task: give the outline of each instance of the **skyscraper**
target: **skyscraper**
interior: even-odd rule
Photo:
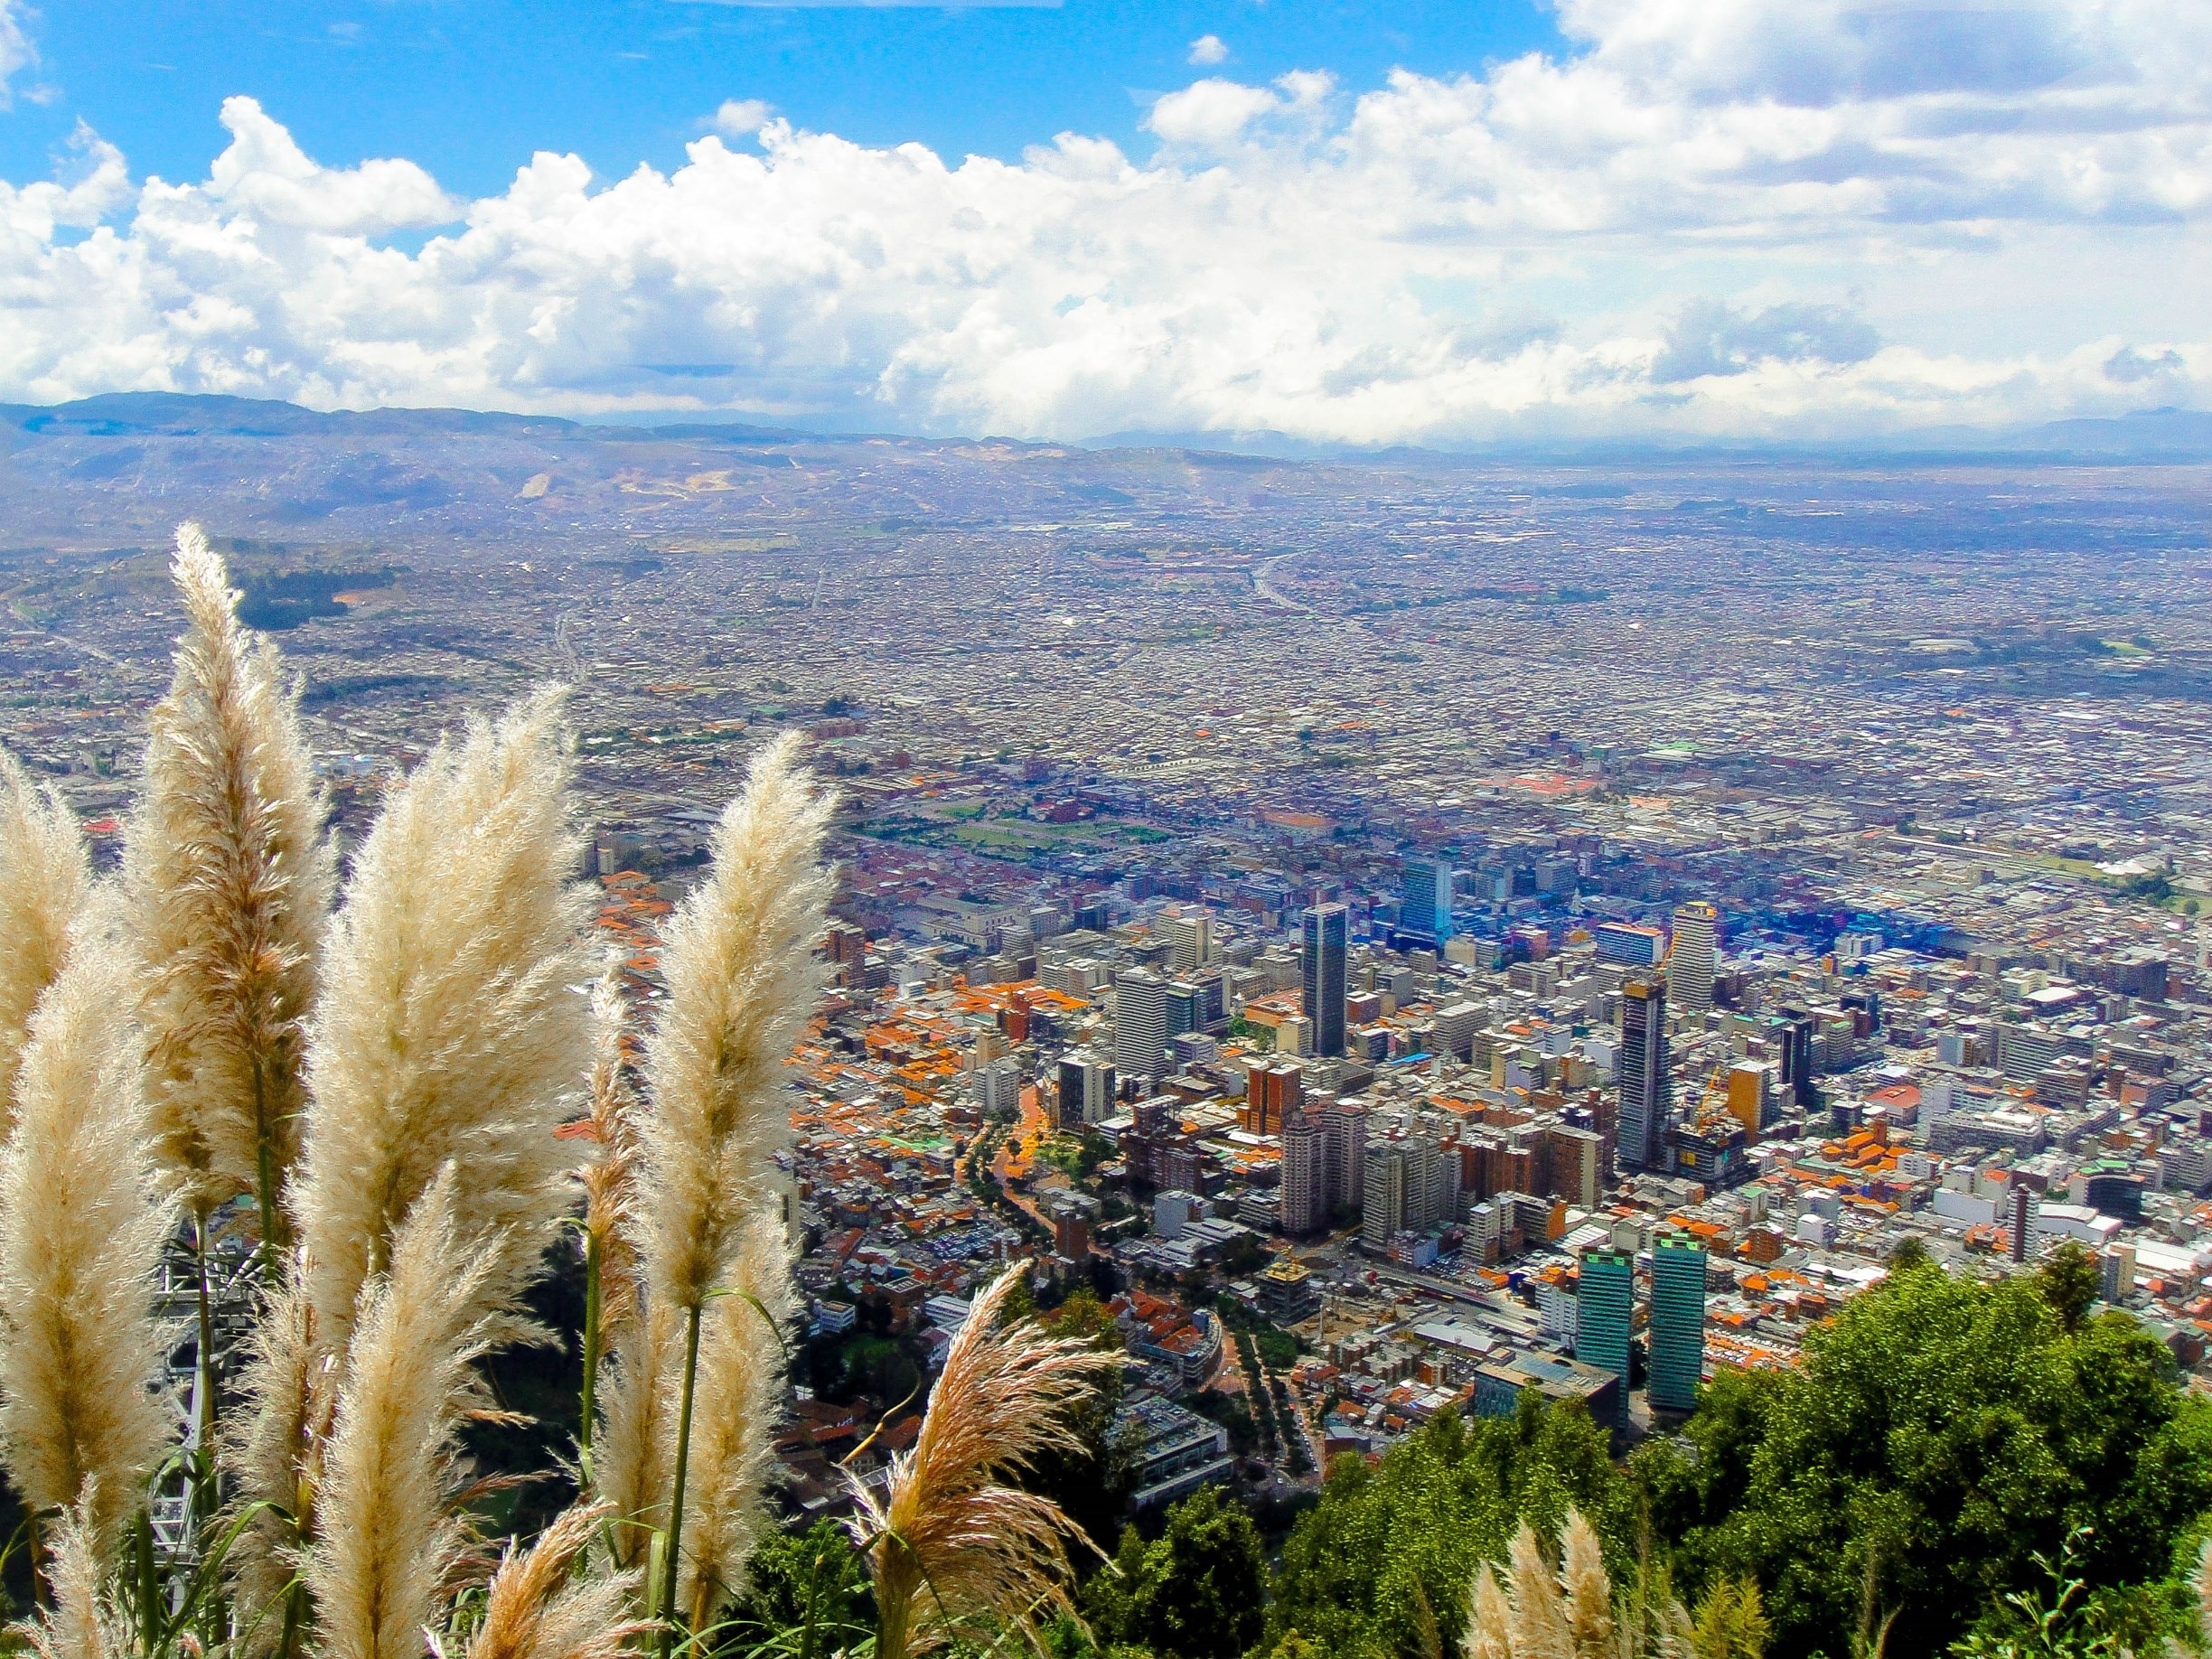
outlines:
[[[1629,1168],[1654,1169],[1664,1167],[1670,1100],[1666,1024],[1667,979],[1655,976],[1629,979],[1622,988],[1617,1160]]]
[[[1057,1126],[1066,1130],[1101,1122],[1113,1115],[1116,1088],[1114,1066],[1090,1054],[1069,1054],[1060,1060],[1057,1075]]]
[[[1366,1140],[1366,1112],[1362,1099],[1330,1100],[1320,1108],[1319,1120],[1328,1140],[1326,1150],[1326,1201],[1332,1211],[1340,1206],[1357,1206],[1362,1203],[1364,1188],[1364,1150]]]
[[[1649,1370],[1646,1397],[1654,1408],[1687,1412],[1695,1407],[1704,1358],[1704,1314],[1707,1253],[1703,1246],[1691,1238],[1662,1235],[1654,1243],[1653,1254]]]
[[[1212,954],[1212,920],[1204,912],[1169,916],[1163,921],[1161,931],[1171,947],[1169,967],[1179,977],[1190,976],[1207,965]]]
[[[1402,882],[1401,931],[1442,944],[1452,936],[1452,905],[1455,873],[1448,860],[1418,858],[1404,864]]]
[[[1292,1109],[1282,1129],[1281,1195],[1280,1214],[1283,1232],[1298,1237],[1322,1230],[1327,1223],[1331,1211],[1327,1189],[1327,1136],[1319,1121],[1300,1107]]]
[[[1703,901],[1692,901],[1678,906],[1673,914],[1673,934],[1668,962],[1669,994],[1678,1010],[1701,1013],[1712,1007],[1711,994],[1715,970],[1720,917],[1716,907]]]
[[[1304,952],[1303,971],[1304,1016],[1312,1023],[1315,1054],[1325,1056],[1341,1056],[1345,1045],[1348,911],[1342,904],[1317,904],[1302,912]]]
[[[1377,1251],[1387,1246],[1392,1235],[1404,1229],[1410,1177],[1406,1142],[1378,1139],[1365,1146],[1364,1159],[1364,1192],[1362,1210],[1362,1243]]]
[[[1592,1250],[1583,1253],[1578,1276],[1576,1359],[1613,1373],[1620,1380],[1615,1394],[1616,1408],[1625,1420],[1630,1374],[1630,1352],[1634,1309],[1635,1260],[1632,1252]]]
[[[1158,975],[1142,969],[1122,971],[1115,975],[1114,1061],[1117,1072],[1124,1076],[1157,1077],[1164,1068],[1169,1029],[1168,983]]]

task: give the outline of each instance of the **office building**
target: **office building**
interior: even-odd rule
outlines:
[[[1600,923],[1594,933],[1597,961],[1635,967],[1656,966],[1663,955],[1665,937],[1662,930],[1652,926],[1617,922]]]
[[[1653,1255],[1647,1399],[1655,1409],[1686,1412],[1694,1408],[1703,1365],[1707,1251],[1701,1243],[1685,1237],[1666,1234],[1654,1242]]]
[[[1617,1155],[1619,1164],[1633,1169],[1656,1169],[1664,1167],[1670,1101],[1666,1023],[1668,979],[1655,975],[1627,979],[1622,989]]]
[[[1253,1134],[1269,1135],[1283,1133],[1290,1114],[1303,1104],[1303,1068],[1290,1061],[1255,1061],[1248,1070],[1243,1128]]]
[[[1452,908],[1455,872],[1448,860],[1420,858],[1408,861],[1402,871],[1401,932],[1439,946],[1452,937]]]
[[[1594,1250],[1584,1252],[1579,1270],[1575,1353],[1577,1361],[1611,1373],[1618,1380],[1612,1401],[1617,1414],[1613,1427],[1625,1416],[1628,1392],[1635,1300],[1635,1258],[1631,1251]]]
[[[1387,1248],[1391,1238],[1404,1228],[1409,1173],[1404,1142],[1380,1140],[1368,1143],[1364,1148],[1363,1165],[1362,1245],[1376,1252]]]
[[[1364,1198],[1366,1116],[1364,1101],[1356,1098],[1326,1101],[1320,1110],[1320,1122],[1326,1136],[1326,1162],[1327,1201],[1332,1212],[1340,1207],[1357,1207]]]
[[[1292,1110],[1282,1129],[1281,1181],[1279,1186],[1281,1226],[1288,1235],[1301,1236],[1322,1231],[1329,1222],[1331,1207],[1327,1190],[1328,1136],[1319,1120],[1300,1107]]]
[[[1178,977],[1194,975],[1210,962],[1213,953],[1212,918],[1204,913],[1170,915],[1163,920],[1160,931],[1170,945],[1169,968]]]
[[[1170,1030],[1169,989],[1167,981],[1149,970],[1136,968],[1115,975],[1114,1063],[1117,1072],[1124,1077],[1155,1078],[1163,1072]]]
[[[1345,1051],[1348,910],[1341,904],[1317,904],[1302,913],[1304,950],[1302,969],[1303,1012],[1312,1026],[1312,1053],[1323,1056],[1340,1056]]]
[[[1719,937],[1719,911],[1705,901],[1692,901],[1677,907],[1673,915],[1673,941],[1667,961],[1668,996],[1678,1012],[1701,1013],[1711,1008]]]
[[[1099,1123],[1114,1114],[1116,1083],[1114,1065],[1092,1054],[1064,1055],[1057,1068],[1056,1122],[1065,1130]]]

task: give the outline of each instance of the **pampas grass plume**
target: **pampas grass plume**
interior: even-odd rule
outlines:
[[[17,1119],[0,1160],[0,1451],[16,1489],[33,1511],[67,1508],[89,1490],[83,1521],[94,1549],[107,1551],[167,1443],[173,1420],[149,1386],[160,1371],[166,1341],[150,1312],[157,1266],[172,1214],[157,1195],[143,1142],[144,1113],[135,1033],[116,1014],[127,1004],[130,966],[94,917],[80,931],[61,972],[34,1011],[17,1084]]]
[[[595,1046],[588,1081],[592,1154],[579,1173],[586,1196],[585,1232],[599,1264],[601,1337],[620,1328],[637,1311],[639,1269],[631,1240],[637,1219],[638,1150],[635,1097],[623,1073],[623,1037],[627,1020],[620,989],[620,963],[614,963],[604,973],[592,996]]]
[[[1002,1324],[1007,1304],[1027,1268],[1017,1261],[979,1295],[949,1349],[914,1447],[894,1459],[888,1493],[882,1500],[856,1478],[854,1530],[870,1558],[879,1618],[876,1659],[906,1659],[920,1637],[944,1634],[943,1621],[982,1611],[1033,1629],[1040,1609],[1065,1609],[1069,1568],[1064,1542],[1074,1525],[1052,1500],[1003,1484],[1048,1451],[1081,1451],[1068,1414],[1120,1360],[1079,1339],[1050,1339],[1033,1320]]]
[[[1532,1529],[1524,1522],[1517,1530],[1510,1544],[1513,1650],[1516,1659],[1576,1659],[1567,1607],[1558,1580]]]
[[[53,1532],[48,1574],[52,1600],[34,1618],[12,1627],[42,1659],[127,1659],[133,1650],[127,1626],[105,1591],[92,1513],[99,1507],[97,1479],[89,1481],[79,1503],[67,1511]]]
[[[143,966],[151,1098],[157,1154],[197,1215],[242,1193],[260,1192],[270,1224],[282,1229],[277,1192],[298,1151],[303,1021],[313,1000],[333,878],[333,853],[321,831],[324,806],[276,650],[239,624],[226,569],[196,524],[180,526],[172,573],[190,623],[175,651],[172,688],[150,715],[143,794],[127,829],[124,865],[132,942]]]
[[[325,961],[323,990],[309,1028],[310,1114],[295,1210],[306,1259],[306,1287],[319,1341],[342,1350],[361,1288],[386,1266],[396,1228],[443,1167],[455,1168],[453,1213],[466,1242],[493,1241],[494,1259],[478,1281],[479,1312],[506,1308],[527,1281],[567,1202],[570,1158],[555,1131],[572,1112],[589,1064],[590,1026],[573,986],[590,979],[595,966],[580,942],[583,895],[567,880],[581,850],[565,811],[569,746],[559,693],[546,689],[510,711],[495,726],[475,722],[459,745],[441,745],[396,789],[360,850]]]
[[[1602,1548],[1597,1532],[1577,1509],[1570,1509],[1561,1532],[1561,1569],[1567,1616],[1576,1659],[1617,1659],[1611,1589],[1603,1563]]]
[[[1512,1641],[1512,1607],[1490,1562],[1484,1561],[1478,1567],[1471,1598],[1469,1631],[1464,1649],[1465,1659],[1514,1659]]]
[[[594,1437],[592,1465],[594,1493],[615,1519],[607,1532],[615,1564],[625,1569],[644,1565],[654,1532],[666,1530],[672,1482],[678,1380],[684,1343],[680,1311],[652,1301],[630,1326],[625,1342],[609,1364],[599,1390],[600,1424]]]
[[[466,1648],[466,1659],[616,1659],[627,1651],[632,1638],[651,1627],[624,1617],[625,1600],[634,1587],[634,1575],[619,1573],[572,1579],[571,1571],[577,1559],[596,1536],[607,1512],[605,1505],[577,1505],[564,1513],[525,1552],[510,1550],[489,1584],[481,1626]]]
[[[0,953],[0,1121],[12,1112],[14,1082],[36,1001],[60,972],[68,951],[71,924],[83,908],[92,883],[89,857],[76,817],[52,790],[40,790],[13,757],[0,752],[0,939],[7,942]]]
[[[752,1224],[733,1274],[735,1294],[717,1298],[708,1307],[702,1332],[695,1426],[691,1446],[678,1607],[693,1631],[709,1628],[724,1604],[743,1588],[745,1561],[768,1525],[763,1506],[773,1467],[773,1428],[782,1407],[783,1356],[777,1333],[792,1314],[785,1233],[780,1219],[770,1214]]]
[[[775,1151],[790,1136],[783,1068],[814,1005],[822,973],[816,949],[824,928],[830,882],[819,857],[831,807],[829,798],[810,786],[798,764],[797,738],[787,735],[755,757],[745,792],[724,812],[713,840],[713,876],[682,902],[666,931],[661,962],[668,995],[647,1051],[645,1255],[653,1294],[676,1307],[697,1309],[715,1289],[747,1224],[769,1196]]]
[[[497,1261],[496,1244],[464,1249],[454,1216],[457,1180],[451,1167],[436,1176],[398,1229],[389,1272],[370,1282],[346,1362],[317,1504],[319,1532],[307,1552],[304,1574],[317,1613],[315,1651],[322,1659],[419,1659],[448,1574],[465,1539],[451,1502],[460,1484],[455,1440],[462,1410],[477,1395],[471,1367],[490,1345],[483,1289]]]

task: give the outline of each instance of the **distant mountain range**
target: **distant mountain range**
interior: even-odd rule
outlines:
[[[1739,455],[1875,460],[1890,458],[1964,459],[1979,455],[2057,464],[2199,462],[2212,459],[2212,412],[2162,408],[2109,418],[2075,418],[2008,429],[1935,426],[1879,436],[1818,442],[1672,438],[1529,439],[1452,446],[1365,446],[1311,442],[1277,432],[1130,431],[1076,441],[1073,446],[1095,450],[1135,448],[1225,453],[1289,461],[1495,461],[1519,458],[1572,464]],[[583,436],[720,439],[734,442],[849,441],[886,436],[918,444],[1026,443],[1005,438],[923,437],[692,418],[676,422],[586,422],[554,417],[440,408],[318,412],[283,401],[145,391],[104,395],[54,406],[0,405],[0,426],[34,436],[434,436],[440,433],[539,440]]]

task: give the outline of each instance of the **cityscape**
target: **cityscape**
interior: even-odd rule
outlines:
[[[804,1327],[778,1454],[798,1514],[839,1514],[850,1458],[878,1468],[914,1434],[911,1399],[1002,1264],[1031,1260],[1039,1306],[1095,1297],[1130,1367],[1112,1426],[1128,1514],[1156,1513],[1211,1485],[1283,1512],[1347,1452],[1375,1459],[1440,1416],[1512,1417],[1524,1395],[1580,1403],[1621,1454],[1676,1430],[1717,1369],[1791,1369],[1807,1336],[1909,1251],[1970,1277],[2026,1273],[2068,1243],[2185,1374],[2212,1374],[2212,731],[2205,467],[2088,453],[1328,458],[411,416],[333,417],[226,401],[134,397],[11,418],[0,743],[62,791],[108,864],[137,776],[136,721],[168,678],[167,525],[197,516],[304,687],[303,719],[343,848],[438,735],[548,679],[570,684],[596,923],[641,1021],[662,995],[657,925],[703,876],[710,827],[763,741],[791,731],[838,796],[829,989],[793,1061],[785,1202]]]

